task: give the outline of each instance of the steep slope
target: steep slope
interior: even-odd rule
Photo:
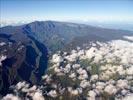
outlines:
[[[47,66],[47,62],[48,58],[47,55],[48,53],[46,47],[42,44],[33,38],[30,38],[30,37],[23,34],[17,33],[19,34],[6,35],[8,34],[0,34],[0,64],[0,94],[4,95],[5,94],[7,93],[9,86],[16,83],[16,82],[24,80],[31,83],[36,83],[41,80],[41,76],[43,75],[45,70]],[[21,38],[16,38],[19,37]]]

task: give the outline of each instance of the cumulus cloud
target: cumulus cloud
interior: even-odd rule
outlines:
[[[128,88],[128,81],[127,80],[123,80],[121,79],[117,81],[117,87],[122,88],[120,89]]]
[[[24,88],[28,88],[29,86],[30,85],[25,83],[27,82],[21,82],[17,83],[16,87],[18,90]]]
[[[96,94],[93,90],[91,90],[88,92],[88,96],[91,98],[88,99],[92,100],[95,100]]]
[[[54,54],[52,58],[52,62],[57,63],[59,63],[63,61],[63,58],[58,54]]]
[[[102,82],[97,82],[96,84],[96,88],[99,92],[103,92],[104,87],[105,89],[106,83]]]
[[[116,93],[117,91],[117,89],[115,88],[116,87],[111,84],[110,84],[106,86],[104,90],[106,92],[111,95]]]
[[[5,42],[1,42],[0,45],[1,46],[3,46],[7,44]]]
[[[79,72],[79,77],[77,77],[81,80],[89,78],[88,77],[87,71],[85,69],[79,68],[77,71],[78,74]]]
[[[96,74],[97,75],[92,75],[90,80],[93,81],[99,80],[98,79],[98,75]]]
[[[0,58],[0,66],[2,66],[2,61],[6,59],[8,57],[4,55],[1,55]]]
[[[69,93],[74,96],[81,94],[83,92],[82,88],[78,88],[74,89],[71,87],[67,87]]]
[[[80,86],[83,88],[89,87],[90,86],[90,82],[86,80],[82,80],[84,81],[81,81]]]
[[[133,36],[124,36],[124,38],[129,40],[133,41]]]
[[[47,96],[48,95],[54,98],[57,97],[57,94],[56,90],[52,90],[49,92],[48,92]]]
[[[2,100],[21,100],[19,97],[12,94],[8,94],[4,97],[3,98]]]
[[[72,73],[68,76],[71,78],[76,78],[76,74],[74,73]]]
[[[129,95],[123,98],[123,100],[132,100],[133,98],[133,94],[129,94]]]
[[[133,75],[133,66],[131,67],[130,67],[126,69],[126,73],[129,75]]]
[[[32,97],[33,100],[45,100],[41,92],[35,92],[35,93]]]

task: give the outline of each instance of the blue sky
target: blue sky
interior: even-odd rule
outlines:
[[[118,21],[129,22],[133,22],[133,0],[0,0],[0,21],[3,22],[27,21],[40,20],[49,20],[68,21],[74,20],[85,21]]]

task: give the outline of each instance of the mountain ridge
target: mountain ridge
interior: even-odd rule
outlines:
[[[30,23],[18,26],[9,26],[1,28],[0,29],[0,33],[2,32],[7,34],[25,33],[33,37],[38,40],[44,44],[48,47],[49,51],[56,51],[60,49],[60,48],[64,48],[66,44],[68,45],[73,39],[81,37],[86,37],[86,35],[89,39],[89,35],[96,37],[99,37],[106,41],[108,40],[115,39],[122,39],[124,35],[126,35],[131,36],[133,33],[132,31],[121,30],[113,29],[109,29],[97,27],[92,26],[84,24],[71,23],[67,22],[48,21],[47,21],[35,21]]]

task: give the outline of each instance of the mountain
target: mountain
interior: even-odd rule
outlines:
[[[31,23],[18,26],[8,26],[0,28],[0,72],[1,70],[0,77],[0,94],[4,94],[7,93],[9,86],[18,82],[19,81],[24,80],[34,84],[34,83],[38,83],[41,79],[41,77],[44,73],[46,68],[47,68],[48,58],[48,53],[50,56],[50,54],[55,52],[59,50],[70,50],[77,47],[90,42],[91,41],[102,41],[104,42],[116,39],[124,39],[123,36],[132,36],[133,32],[131,31],[118,30],[101,28],[99,27],[93,27],[88,25],[71,23],[64,22],[46,21],[36,21]]]
[[[33,37],[42,43],[45,44],[48,49],[48,50],[53,52],[62,49],[60,48],[64,48],[66,44],[68,45],[73,42],[71,41],[80,40],[76,38],[79,38],[84,37],[88,38],[88,40],[94,39],[101,41],[106,41],[114,39],[122,39],[124,35],[131,36],[133,32],[131,31],[117,30],[111,29],[107,29],[98,27],[94,27],[87,25],[83,24],[79,24],[63,22],[47,21],[36,21],[31,23],[19,26],[9,26],[1,28],[0,31],[1,33],[12,34],[18,33],[27,34],[32,37]],[[84,39],[83,39],[79,41],[82,42],[80,43],[84,42]],[[93,36],[94,38],[92,39]]]

